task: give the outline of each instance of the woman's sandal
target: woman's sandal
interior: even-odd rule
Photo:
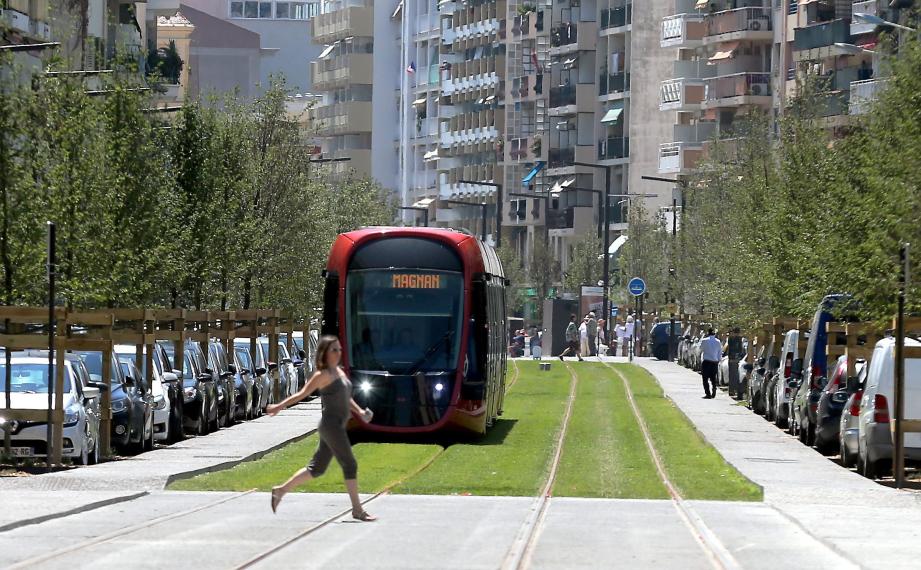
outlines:
[[[282,496],[277,493],[280,491],[280,488],[274,487],[271,492],[271,507],[274,515],[276,511],[277,507],[281,500]]]
[[[353,509],[352,514],[353,518],[365,522],[372,522],[377,520],[377,517],[371,515],[362,509],[358,510]]]

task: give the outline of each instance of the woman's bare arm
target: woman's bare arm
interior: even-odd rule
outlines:
[[[267,407],[267,411],[272,417],[292,404],[297,402],[308,396],[324,385],[324,381],[329,374],[325,371],[316,371],[299,391],[285,399],[281,402]]]

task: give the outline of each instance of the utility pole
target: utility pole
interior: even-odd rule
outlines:
[[[496,215],[495,219],[496,231],[496,246],[497,248],[501,246],[501,234],[503,207],[503,203],[504,199],[503,194],[503,185],[500,183],[495,183],[465,180],[459,180],[458,183],[475,184],[492,187],[496,189]],[[484,209],[484,226],[486,214]]]
[[[898,295],[897,304],[895,352],[894,424],[892,425],[894,444],[893,465],[896,487],[901,489],[904,485],[904,428],[903,424],[904,412],[905,386],[904,345],[905,325],[904,320],[906,293],[908,288],[909,274],[909,243],[903,243],[900,249],[900,264],[902,273]]]

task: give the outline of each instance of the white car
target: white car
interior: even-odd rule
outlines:
[[[97,463],[99,456],[99,422],[98,403],[101,391],[96,387],[84,385],[83,375],[75,370],[76,363],[69,359],[65,361],[64,388],[64,421],[62,457],[70,458],[82,465]],[[30,351],[25,355],[13,354],[11,361],[11,386],[10,405],[12,409],[33,410],[47,410],[47,395],[49,390],[48,357],[40,351]],[[30,458],[44,458],[47,454],[47,422],[29,422],[3,418],[0,410],[0,431],[9,431],[11,438],[11,452],[14,457]],[[6,407],[5,390],[0,390],[0,408]],[[5,378],[5,360],[0,365],[0,378]],[[53,387],[54,379],[53,375],[49,382]]]
[[[858,425],[858,471],[868,478],[875,478],[888,470],[893,454],[893,445],[890,419],[894,417],[894,390],[895,338],[884,338],[876,344],[868,366],[864,390],[861,398]],[[904,374],[905,386],[904,419],[909,420],[921,420],[921,358],[906,358]],[[905,432],[904,437],[905,458],[911,460],[921,460],[921,433]],[[906,337],[904,347],[921,347],[921,342]]]
[[[769,404],[772,408],[771,416],[775,424],[782,428],[787,427],[789,418],[789,407],[791,400],[791,392],[790,383],[794,375],[794,362],[800,358],[799,351],[799,330],[790,330],[785,333],[780,355],[780,366],[773,381],[773,392],[770,396]]]
[[[152,374],[151,393],[153,400],[153,418],[154,440],[159,441],[170,440],[170,421],[171,403],[168,392],[165,388],[158,367],[154,365]],[[144,368],[136,362],[136,345],[115,345],[114,350],[119,362],[133,363],[140,371]]]

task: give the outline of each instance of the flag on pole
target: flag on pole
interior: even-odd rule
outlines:
[[[406,68],[406,72],[409,74],[414,74],[416,71],[416,66],[414,61],[410,63],[410,65]]]

